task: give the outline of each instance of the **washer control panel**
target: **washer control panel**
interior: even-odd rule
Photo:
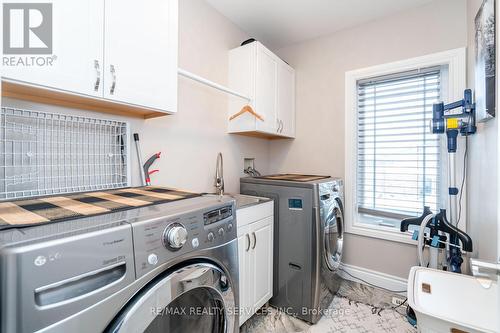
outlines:
[[[226,206],[219,209],[215,209],[203,214],[204,225],[210,225],[216,223],[225,219],[232,216],[233,214],[233,207],[231,206]]]
[[[136,278],[140,277],[159,266],[185,254],[195,251],[201,251],[208,248],[219,246],[236,239],[235,216],[234,200],[214,206],[171,215],[133,223],[134,253],[136,265]]]

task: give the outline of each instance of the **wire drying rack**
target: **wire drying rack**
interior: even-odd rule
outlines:
[[[2,107],[0,115],[0,200],[7,200],[47,195],[119,188],[128,186],[129,129],[126,122],[44,112]]]

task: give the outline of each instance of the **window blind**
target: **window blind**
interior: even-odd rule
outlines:
[[[357,158],[358,165],[357,180],[357,192],[358,212],[370,215],[400,219],[405,217],[419,216],[425,204],[435,211],[440,205],[441,196],[440,183],[441,166],[440,137],[429,132],[429,122],[432,117],[432,105],[441,99],[441,77],[440,68],[429,68],[427,69],[358,81],[357,86],[357,134],[358,143]]]

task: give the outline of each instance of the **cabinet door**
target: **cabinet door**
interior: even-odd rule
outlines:
[[[278,66],[278,120],[281,124],[281,128],[279,134],[289,137],[295,137],[295,70],[283,62]]]
[[[249,309],[252,305],[249,300],[248,289],[249,278],[248,274],[249,274],[248,270],[249,260],[247,259],[249,255],[250,245],[250,240],[248,232],[248,225],[243,227],[238,227],[238,247],[239,269],[239,306],[240,312],[239,323],[240,327],[250,316]]]
[[[255,111],[261,115],[264,119],[264,121],[257,120],[257,130],[269,133],[276,133],[277,127],[277,88],[278,60],[275,55],[261,45],[257,46],[257,62],[256,85],[256,92]]]
[[[32,9],[25,9],[13,8],[9,11],[11,23],[10,28],[10,45],[17,48],[21,47],[25,48],[29,47],[46,48],[50,46],[50,37],[52,37],[52,54],[3,54],[7,58],[12,59],[17,65],[3,66],[2,77],[9,80],[86,95],[102,97],[103,38],[104,28],[103,24],[104,10],[104,4],[102,0],[51,0],[51,9],[34,9],[38,2],[46,3],[48,1],[32,1],[28,4],[23,1],[9,1],[9,5],[16,6],[17,2],[27,5],[34,5]],[[52,34],[40,38],[30,30],[27,36],[23,36],[25,32],[22,28],[23,16],[26,17],[26,10],[30,19],[30,24],[36,25],[50,19],[50,10],[52,14]],[[24,59],[24,67],[19,61]],[[31,60],[36,63],[27,65]],[[21,21],[21,25],[15,23]],[[99,73],[101,73],[101,77],[99,81]]]
[[[251,271],[252,281],[250,289],[251,294],[251,298],[253,301],[253,308],[256,310],[266,303],[272,296],[272,281],[273,259],[273,217],[268,217],[268,218],[261,220],[250,225],[250,237],[252,242],[251,247]]]
[[[104,97],[111,100],[172,112],[177,110],[177,59],[178,5],[177,0],[145,0],[140,2],[133,0],[105,0],[105,40],[104,44],[105,78]]]

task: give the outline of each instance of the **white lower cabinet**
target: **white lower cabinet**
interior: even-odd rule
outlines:
[[[239,276],[240,319],[239,322],[240,326],[249,318],[272,297],[273,282],[273,202],[266,202],[266,203],[242,209],[237,212],[238,234]]]

